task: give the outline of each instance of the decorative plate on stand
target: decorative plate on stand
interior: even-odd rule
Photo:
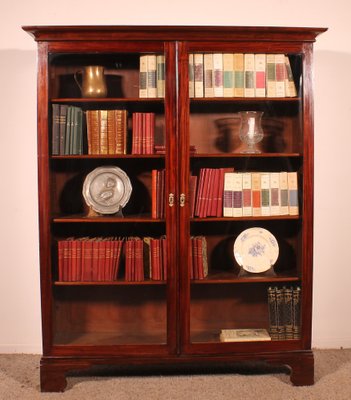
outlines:
[[[95,169],[86,176],[83,186],[83,196],[87,205],[94,211],[101,214],[114,214],[119,212],[127,203],[129,201],[132,190],[132,186],[128,176],[121,168],[114,166],[103,166]]]
[[[262,273],[267,271],[276,263],[279,253],[279,246],[277,241],[273,234],[264,228],[256,227],[244,230],[235,241],[233,250],[235,259],[240,266],[246,271],[252,273]]]

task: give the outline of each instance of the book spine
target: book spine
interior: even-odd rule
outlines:
[[[250,173],[243,173],[242,178],[242,182],[243,202],[243,208],[242,213],[243,211],[243,216],[252,216],[252,174]]]
[[[297,90],[295,84],[291,66],[288,56],[285,56],[286,73],[285,86],[285,95],[288,97],[296,97],[297,95]]]
[[[255,54],[255,96],[258,97],[265,97],[266,95],[266,54]]]
[[[52,104],[52,155],[59,155],[60,153],[60,105],[58,104]]]
[[[226,97],[234,97],[234,54],[232,53],[224,53],[223,56],[223,96]]]
[[[191,53],[189,55],[189,69],[188,73],[189,77],[189,96],[190,98],[194,98],[195,96],[195,83],[194,64],[194,55],[195,54]]]
[[[279,184],[280,188],[280,215],[287,215],[289,214],[288,195],[288,182],[287,173],[286,171],[282,171],[279,175],[279,180],[280,180]]]
[[[221,53],[214,53],[213,56],[213,79],[214,97],[223,97],[223,90],[224,92],[223,83],[223,54]]]
[[[224,174],[224,184],[223,205],[223,216],[226,217],[233,217],[233,204],[234,182],[234,173],[228,172]]]
[[[270,175],[270,212],[272,216],[275,216],[280,215],[281,210],[280,201],[280,195],[279,191],[280,185],[280,173],[275,172],[271,172]]]
[[[263,216],[269,216],[271,215],[270,210],[270,174],[268,173],[262,172],[261,175],[261,211]]]
[[[241,173],[233,173],[234,180],[233,183],[233,217],[242,217],[243,215],[243,174]]]
[[[285,81],[286,71],[285,58],[284,54],[276,54],[275,57],[276,82],[276,97],[285,97]]]
[[[157,97],[160,98],[164,98],[165,96],[165,56],[163,55],[157,55],[156,60],[157,66],[156,64],[157,71],[156,69],[157,83]]]
[[[242,53],[235,53],[234,56],[234,97],[244,97],[244,89],[245,85],[244,72],[244,54]]]
[[[298,193],[298,185],[297,172],[289,172],[287,173],[288,177],[288,195],[289,211],[289,215],[299,215]]]
[[[148,56],[146,55],[141,55],[140,57],[139,76],[139,97],[142,98],[146,98],[148,97],[147,86],[147,68],[148,68],[147,64]]]
[[[251,177],[252,187],[252,215],[255,216],[260,216],[262,215],[262,211],[261,204],[262,203],[261,196],[261,175],[259,172],[252,173]]]
[[[276,92],[276,75],[275,58],[275,54],[267,54],[266,57],[266,89],[267,97],[277,97]]]
[[[244,60],[245,80],[244,93],[244,97],[254,97],[255,95],[255,72],[254,74],[255,68],[255,58],[254,54],[247,53],[245,54],[244,55]]]
[[[271,337],[272,340],[277,340],[278,338],[278,312],[277,307],[276,292],[276,288],[270,287],[268,289],[268,301],[269,323],[269,333]]]
[[[213,69],[214,71],[213,54],[211,53],[207,53],[203,55],[204,73],[204,78],[203,76],[204,84],[204,97],[214,97],[214,84],[213,80],[214,76]]]
[[[194,77],[195,93],[195,97],[204,97],[204,65],[203,54],[198,53],[194,53]]]

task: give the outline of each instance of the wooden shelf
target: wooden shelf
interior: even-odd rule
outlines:
[[[272,275],[256,274],[240,276],[236,273],[224,272],[219,272],[217,273],[212,273],[204,279],[200,280],[192,280],[191,283],[194,284],[227,284],[246,283],[250,284],[255,283],[270,283],[274,284],[282,282],[291,283],[295,283],[300,281],[299,277],[295,276],[280,274],[275,275],[277,276]]]
[[[295,158],[302,157],[302,154],[298,153],[286,153],[280,152],[282,153],[260,153],[256,154],[234,153],[199,153],[191,154],[190,158]]]
[[[288,220],[298,220],[302,217],[298,216],[283,215],[284,216],[265,216],[243,217],[212,217],[200,218],[196,217],[190,219],[190,222],[225,222],[246,221],[266,221],[283,220],[281,221]]]
[[[251,103],[272,102],[297,102],[301,101],[301,97],[275,97],[277,98],[269,97],[203,97],[201,98],[190,98],[190,103],[215,102],[221,103],[226,102]]]
[[[79,346],[84,345],[92,346],[123,345],[134,344],[138,345],[143,344],[165,344],[167,339],[166,336],[166,332],[149,332],[145,333],[128,331],[123,334],[123,332],[115,333],[117,332],[85,332],[63,333],[59,333],[55,335],[54,342],[55,345]]]
[[[91,217],[79,215],[75,216],[56,217],[52,219],[54,223],[165,223],[165,219],[154,219],[150,217],[136,216],[117,217],[109,216],[105,216]]]
[[[51,101],[53,103],[103,103],[101,104],[108,103],[162,103],[164,102],[164,98],[111,98],[105,97],[107,98],[52,98]]]
[[[131,285],[135,286],[139,286],[162,285],[166,285],[166,281],[162,281],[148,280],[137,282],[131,281],[133,282],[120,280],[118,281],[106,281],[100,282],[102,281],[86,282],[77,282],[79,281],[70,282],[56,281],[54,282],[54,286],[131,286]]]
[[[161,159],[165,158],[165,154],[95,154],[87,155],[89,154],[85,154],[81,155],[54,155],[50,157],[53,159]]]

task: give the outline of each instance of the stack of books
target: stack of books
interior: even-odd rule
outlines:
[[[290,61],[288,56],[284,54],[264,54],[242,53],[191,53],[189,56],[189,97],[297,97],[297,92],[293,77]]]
[[[83,112],[80,107],[56,104],[52,104],[52,155],[78,155],[83,154]]]
[[[301,324],[300,320],[301,310],[301,287],[268,287],[268,304],[270,328],[269,330],[272,340],[282,340],[301,339]]]
[[[127,110],[86,110],[87,129],[88,149],[88,155],[109,154],[126,154],[127,150]]]
[[[91,238],[76,238],[72,237],[65,240],[58,240],[58,277],[59,281],[73,282],[76,281],[86,282],[111,281],[117,280],[121,257],[123,241],[121,238],[101,238],[97,237]]]
[[[163,98],[165,94],[165,59],[164,55],[158,54],[146,54],[140,56],[139,79],[139,98]]]

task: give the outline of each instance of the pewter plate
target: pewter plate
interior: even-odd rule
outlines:
[[[83,186],[83,196],[87,205],[91,207],[96,212],[102,214],[112,214],[116,213],[127,204],[130,198],[132,187],[129,177],[123,170],[115,166],[103,166],[95,169],[86,176]]]

